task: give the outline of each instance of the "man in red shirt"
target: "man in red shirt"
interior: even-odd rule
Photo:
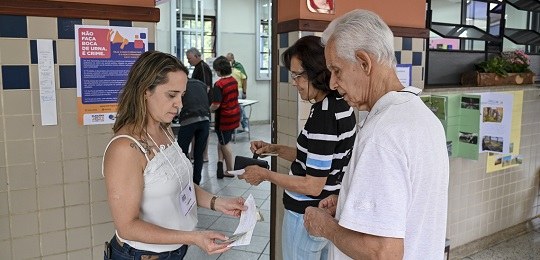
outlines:
[[[224,56],[219,56],[213,63],[213,67],[220,79],[216,82],[211,90],[212,101],[210,109],[215,112],[215,128],[218,139],[218,153],[217,174],[217,178],[220,179],[224,177],[233,177],[235,176],[223,173],[223,160],[225,160],[227,171],[233,170],[233,156],[229,142],[231,141],[233,132],[239,125],[240,119],[240,107],[238,101],[238,82],[231,76],[232,70],[230,63]]]

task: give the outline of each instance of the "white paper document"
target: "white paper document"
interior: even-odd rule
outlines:
[[[238,170],[228,171],[228,175],[229,174],[237,176],[244,174],[245,170],[243,169]]]
[[[235,234],[246,232],[244,236],[236,241],[228,245],[228,247],[237,246],[249,245],[250,244],[254,229],[257,222],[257,210],[256,206],[255,201],[251,193],[246,200],[244,204],[247,208],[247,210],[242,212],[241,215],[239,224],[234,233]]]
[[[276,153],[263,153],[259,155],[262,157],[271,156],[278,156],[278,154]]]
[[[40,96],[40,104],[42,125],[57,125],[57,116],[55,84],[55,74],[53,46],[53,41],[49,39],[38,39],[37,42],[38,64],[38,73]]]
[[[479,147],[479,153],[487,152],[508,154],[512,152],[510,137],[511,137],[513,101],[513,95],[511,94],[498,92],[491,92],[487,93],[481,93],[480,112],[480,131],[479,142],[481,139],[481,144]]]

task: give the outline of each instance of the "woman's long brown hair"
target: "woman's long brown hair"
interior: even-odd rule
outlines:
[[[147,51],[138,58],[131,68],[126,82],[119,96],[117,116],[113,128],[115,134],[124,126],[131,126],[130,133],[136,135],[142,136],[144,128],[149,120],[146,118],[147,110],[145,95],[147,90],[154,91],[156,86],[167,83],[169,79],[166,75],[170,72],[182,71],[188,75],[188,70],[175,56],[157,51]],[[167,127],[168,123],[163,126]]]

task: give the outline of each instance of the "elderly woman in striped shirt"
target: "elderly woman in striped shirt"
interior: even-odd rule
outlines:
[[[300,39],[283,53],[282,58],[284,64],[290,72],[292,86],[296,87],[302,99],[308,101],[312,104],[307,121],[297,139],[296,147],[268,143],[261,141],[255,141],[251,143],[251,150],[256,154],[274,153],[278,156],[291,162],[289,174],[281,174],[256,166],[246,167],[245,172],[241,177],[251,184],[256,185],[263,181],[269,181],[284,189],[283,200],[285,210],[282,229],[282,245],[283,259],[326,259],[328,240],[309,235],[303,225],[303,216],[305,209],[309,206],[318,206],[319,201],[333,194],[338,194],[341,186],[341,181],[345,169],[348,164],[356,133],[356,122],[353,110],[336,91],[331,90],[329,86],[330,72],[325,66],[324,48],[320,42],[320,38],[316,36],[306,36]]]

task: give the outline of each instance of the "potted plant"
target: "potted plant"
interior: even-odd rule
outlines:
[[[532,84],[534,79],[534,75],[529,68],[530,62],[528,55],[521,50],[503,52],[500,56],[495,56],[485,61],[475,65],[475,71],[473,72],[463,73],[461,81],[463,85],[491,86],[496,85],[511,85]]]

